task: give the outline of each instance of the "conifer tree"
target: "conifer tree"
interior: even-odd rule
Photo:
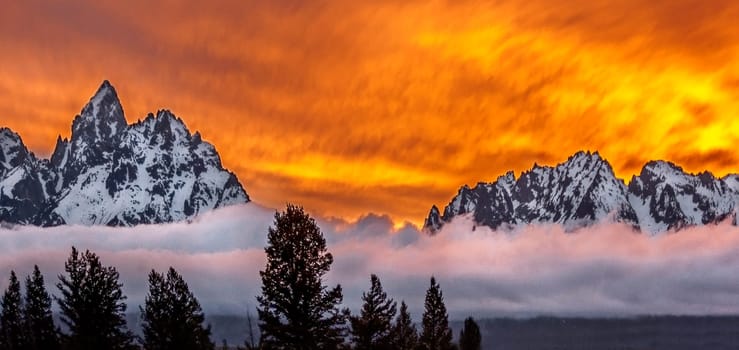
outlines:
[[[468,317],[464,322],[464,326],[460,333],[459,344],[460,350],[481,350],[481,337],[480,330],[477,324],[472,317]]]
[[[379,278],[373,274],[371,276],[371,286],[370,290],[362,295],[363,305],[359,316],[355,316],[351,317],[352,337],[355,349],[364,350],[378,349],[379,350],[391,348],[391,339],[392,323],[396,313],[396,304],[393,300],[388,298],[386,293],[383,290]]]
[[[44,278],[36,264],[32,274],[26,278],[25,283],[26,291],[25,295],[24,324],[27,337],[27,350],[54,350],[60,348],[59,332],[55,326],[53,320],[51,308],[52,300],[44,285]]]
[[[23,307],[22,303],[21,288],[20,284],[14,271],[11,271],[8,288],[4,293],[1,302],[2,312],[0,315],[0,330],[2,330],[0,344],[4,350],[24,350],[26,345],[24,334],[22,311]]]
[[[81,254],[73,247],[70,255],[65,264],[66,275],[60,275],[57,286],[62,294],[61,298],[57,298],[61,313],[61,320],[69,328],[69,334],[66,338],[66,348],[73,349],[104,349],[115,350],[132,348],[133,335],[126,329],[125,310],[126,312],[125,298],[121,289],[122,285],[119,281],[119,274],[115,268],[104,266],[97,255],[89,251]]]
[[[324,349],[329,350],[338,348],[343,344],[346,331],[346,318],[349,311],[338,308],[343,298],[340,284],[330,289],[323,284],[323,276],[328,272],[333,261],[332,255],[327,251],[325,238],[313,218],[304,212],[302,207],[288,204],[286,210],[275,214],[274,226],[268,229],[268,244],[265,249],[267,260],[265,271],[260,271],[262,283],[262,294],[256,298],[259,304],[258,313],[262,347],[268,349]]]
[[[142,328],[144,336],[144,348],[148,350],[213,350],[215,346],[210,339],[210,326],[204,327],[204,315],[199,303],[180,274],[174,268],[170,267],[166,275],[158,273],[152,269],[149,275],[149,292],[145,299],[145,306],[141,307],[142,319]]]
[[[425,310],[423,314],[422,325],[423,327],[419,341],[422,350],[447,350],[453,348],[452,342],[452,333],[448,323],[448,316],[444,302],[442,292],[433,275],[430,281],[430,286],[426,293],[425,302]]]
[[[396,350],[416,350],[418,345],[418,336],[416,328],[412,321],[411,315],[409,314],[407,306],[403,300],[400,307],[399,313],[392,330],[392,348]]]

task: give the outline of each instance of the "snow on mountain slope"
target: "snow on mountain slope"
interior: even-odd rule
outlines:
[[[599,153],[579,152],[565,162],[553,167],[543,167],[536,165],[515,181],[512,171],[492,183],[480,183],[472,188],[464,185],[445,208],[442,216],[434,206],[427,217],[424,228],[432,232],[438,231],[444,223],[459,215],[472,215],[476,223],[496,229],[531,223],[556,223],[564,225],[568,229],[575,229],[605,220],[612,220],[628,224],[647,233],[657,233],[689,226],[715,223],[731,217],[736,221],[736,209],[739,202],[739,175],[730,175],[719,180],[707,171],[696,175],[686,173],[679,167],[671,163],[660,161],[649,162],[638,176],[634,176],[627,187],[622,180],[616,178],[609,163],[600,157]]]
[[[156,115],[150,114],[143,120],[131,125],[127,125],[116,90],[105,80],[72,123],[72,133],[69,140],[59,138],[50,160],[38,160],[28,152],[19,137],[8,129],[0,129],[0,199],[0,221],[44,225],[76,224],[91,225],[130,225],[188,220],[202,212],[228,205],[248,202],[249,198],[234,174],[223,168],[220,158],[213,145],[202,140],[199,133],[191,134],[182,120],[166,110],[161,110]]]
[[[724,220],[732,214],[738,202],[738,195],[736,183],[731,180],[736,177],[728,176],[723,179],[717,179],[710,172],[705,172],[695,175],[685,173],[682,168],[672,163],[661,161],[653,161],[646,164],[638,176],[633,177],[629,185],[630,202],[642,209],[637,213],[640,217],[640,222],[644,222],[643,230],[653,233],[690,226],[712,223]]]
[[[39,210],[43,202],[49,198],[48,188],[54,181],[54,175],[47,169],[47,162],[36,159],[33,153],[29,152],[23,143],[19,135],[6,128],[0,128],[0,222],[30,223],[33,217]]]
[[[0,177],[2,177],[11,170],[29,159],[29,153],[18,134],[7,128],[0,128]]]

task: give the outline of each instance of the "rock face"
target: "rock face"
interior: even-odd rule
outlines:
[[[653,161],[646,164],[638,176],[633,177],[629,185],[630,201],[637,214],[641,229],[650,232],[660,232],[670,230],[675,230],[688,226],[703,225],[722,221],[734,215],[739,203],[739,176],[731,175],[718,179],[708,172],[703,172],[697,175],[687,174],[679,167],[671,163],[662,161]]]
[[[249,197],[234,174],[223,168],[220,158],[213,145],[202,140],[199,133],[191,134],[182,120],[165,109],[147,116],[144,120],[128,125],[115,89],[105,80],[96,93],[73,121],[71,139],[57,139],[55,150],[49,160],[39,159],[27,150],[19,135],[6,128],[0,130],[0,222],[49,226],[67,224],[98,225],[130,225],[171,222],[191,219],[198,214],[215,208],[249,201]]]
[[[24,145],[19,135],[6,128],[0,128],[0,222],[21,223],[27,223],[32,222],[38,212],[42,209],[44,204],[49,198],[56,177],[54,173],[49,170],[48,161],[37,159]]]
[[[542,223],[560,223],[567,229],[572,230],[606,220],[625,223],[648,233],[657,233],[691,226],[715,223],[731,217],[736,224],[736,210],[739,206],[739,175],[729,175],[720,179],[707,172],[695,175],[686,173],[679,167],[669,162],[653,161],[646,164],[638,176],[634,176],[628,186],[615,176],[609,163],[597,153],[579,152],[565,162],[553,167],[543,167],[536,165],[530,170],[523,173],[517,180],[511,171],[491,183],[479,183],[473,187],[463,186],[441,214],[437,207],[433,206],[425,222],[425,229],[433,233],[437,231],[447,222],[460,215],[470,215],[477,224],[497,229],[507,229],[519,224]]]

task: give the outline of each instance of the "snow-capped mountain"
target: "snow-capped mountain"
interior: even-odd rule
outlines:
[[[6,128],[0,130],[0,222],[43,225],[79,224],[86,225],[129,225],[187,220],[205,211],[232,204],[249,202],[249,197],[234,174],[223,168],[220,158],[213,145],[202,140],[199,133],[191,134],[182,120],[176,117],[169,110],[162,110],[130,125],[126,121],[116,90],[105,80],[96,93],[73,121],[70,140],[58,138],[54,152],[49,160],[39,159],[25,147],[19,135]]]
[[[638,176],[634,176],[629,184],[630,202],[637,214],[642,229],[649,232],[660,232],[670,230],[675,230],[688,226],[702,225],[721,221],[735,214],[735,209],[739,207],[739,177],[735,175],[729,175],[720,179],[715,178],[710,172],[703,172],[696,175],[686,174],[680,167],[668,162],[660,161],[653,161],[646,164]]]
[[[23,223],[31,222],[49,196],[50,185],[55,178],[55,174],[49,170],[48,161],[44,160],[38,160],[24,145],[19,135],[7,128],[0,128],[0,222]]]
[[[736,224],[736,210],[739,206],[739,175],[730,175],[719,179],[707,172],[696,175],[686,173],[679,167],[669,162],[653,161],[646,164],[638,177],[634,176],[628,186],[615,176],[610,164],[597,153],[578,152],[565,162],[553,167],[535,165],[516,179],[512,171],[490,183],[478,183],[475,187],[463,186],[441,214],[436,206],[432,207],[423,227],[431,232],[436,232],[447,222],[458,216],[469,215],[478,225],[506,229],[519,224],[540,223],[558,223],[569,229],[574,229],[605,220],[625,223],[648,233],[657,233],[689,226],[719,222],[732,216]]]

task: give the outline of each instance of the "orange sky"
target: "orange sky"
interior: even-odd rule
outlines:
[[[692,171],[709,169],[718,175],[738,171],[739,101],[739,2],[732,0],[509,0],[487,1],[459,0],[433,1],[398,0],[348,1],[163,1],[156,5],[146,1],[26,1],[5,3],[0,14],[0,124],[19,132],[28,146],[39,155],[49,156],[57,135],[69,136],[71,121],[104,78],[115,84],[130,123],[161,107],[170,109],[217,147],[226,167],[236,172],[254,201],[277,208],[289,201],[303,204],[310,212],[353,219],[370,211],[421,224],[431,204],[445,205],[461,184],[493,180],[508,169],[522,171],[534,164],[555,164],[580,149],[597,150],[611,162],[619,176],[630,177],[649,159],[670,159]]]

